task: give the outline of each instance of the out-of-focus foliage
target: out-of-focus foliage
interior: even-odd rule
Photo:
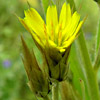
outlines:
[[[40,53],[35,46],[33,40],[32,40],[30,35],[26,33],[26,31],[20,23],[15,15],[15,13],[20,16],[23,17],[24,13],[22,12],[29,7],[26,1],[27,0],[0,0],[0,100],[35,100],[35,98],[33,94],[29,89],[27,85],[27,79],[25,71],[21,60],[21,56],[22,48],[20,39],[20,35],[23,34],[25,38],[26,36],[27,38],[27,44],[28,44],[30,48],[34,48],[35,52],[35,54],[40,62],[41,64]],[[81,8],[80,13],[82,16],[82,18],[88,15],[88,17],[84,25],[84,31],[86,34],[86,38],[88,42],[88,47],[91,57],[92,62],[94,58],[94,50],[95,46],[94,44],[96,39],[95,35],[97,27],[99,15],[98,17],[98,7],[96,3],[91,0],[75,0],[75,2],[77,6],[77,8]],[[29,4],[33,7],[36,8],[43,18],[46,11],[44,11],[43,6],[41,2],[41,0],[28,0]],[[74,66],[72,71],[75,71],[74,60],[77,65],[77,62],[75,56],[73,55],[73,60],[71,64],[71,66]],[[44,5],[48,5],[48,2],[44,2]],[[80,78],[79,74],[78,73],[76,77]],[[76,84],[76,87],[81,86],[78,84]],[[80,88],[78,88],[78,91],[80,91]],[[77,81],[79,80],[74,80],[74,82]],[[81,74],[81,70],[79,68],[80,72]],[[81,61],[80,64],[82,65]],[[80,59],[78,58],[77,58],[78,60]],[[73,53],[73,51],[71,52]],[[77,55],[76,53],[75,55]],[[82,75],[81,77],[83,77]]]
[[[5,2],[4,0],[0,0],[0,100],[30,100],[34,99],[33,93],[31,92],[30,91],[27,85],[27,78],[25,74],[26,74],[22,63],[21,60],[21,56],[20,58],[21,52],[21,45],[20,36],[23,32],[25,35],[25,31],[21,26],[17,18],[15,15],[15,13],[21,16],[23,16],[22,13],[24,9],[28,8],[28,4],[20,0],[8,0]],[[33,0],[33,4],[35,3],[36,6],[34,7],[37,7],[36,2]],[[37,3],[38,5],[38,2]]]

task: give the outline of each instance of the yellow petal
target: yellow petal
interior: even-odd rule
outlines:
[[[63,49],[58,50],[62,53],[65,52],[66,49],[63,48]]]
[[[57,39],[58,37],[58,44],[60,45],[65,34],[64,35],[64,31],[62,34],[62,29],[63,31],[65,27],[69,26],[71,19],[71,12],[70,5],[68,3],[66,6],[66,3],[64,3],[61,10],[59,22],[58,30],[56,31],[59,31],[55,33],[59,33],[56,35],[58,35]]]
[[[57,44],[55,44],[52,40],[48,40],[49,44],[49,48],[52,48],[56,50],[54,51],[63,51],[65,50],[61,47],[57,46]]]
[[[24,20],[25,19],[23,19],[19,17],[18,18],[19,20],[23,25],[26,29],[27,31],[31,33],[31,30],[27,25]]]
[[[80,19],[80,15],[76,12],[75,12],[72,17],[70,25],[67,27],[65,29],[62,34],[64,35],[63,41],[65,41],[71,36],[72,36],[76,29],[78,25]]]
[[[26,12],[25,10],[25,15],[24,22],[26,23],[28,27],[32,29],[32,31],[33,31],[39,36],[43,39],[44,37],[45,39],[44,26],[45,24],[43,20],[36,10],[32,8],[28,9]]]
[[[74,40],[78,37],[78,33],[84,22],[84,20],[80,22],[74,34],[66,41],[61,45],[63,46],[61,47],[66,48],[71,45]]]
[[[27,27],[27,25],[24,20],[25,19],[23,19],[19,17],[18,17],[20,21],[23,25],[33,37],[38,44],[42,47],[44,47],[43,44],[44,44],[39,36],[36,35],[31,29],[31,27],[30,29],[28,25]]]
[[[36,42],[43,48],[44,48],[44,42],[34,33],[32,33],[32,35]]]
[[[71,28],[72,28],[69,33],[69,36],[72,36],[76,29],[79,23],[80,19],[80,16],[76,11],[74,16],[73,14],[72,22],[73,20],[72,24]]]
[[[65,48],[69,47],[76,38],[74,34],[68,41],[65,41],[62,45],[63,48]]]
[[[54,40],[55,36],[55,30],[58,23],[57,9],[56,6],[49,6],[47,10],[46,19],[47,28],[47,32],[49,35],[50,39]]]
[[[66,26],[68,24],[71,18],[71,11],[70,4],[67,4],[66,9]]]
[[[83,19],[85,20],[80,21],[80,22],[74,34],[77,35],[80,29],[84,23],[87,17],[87,16]]]
[[[49,46],[53,48],[56,48],[58,46],[51,40],[47,41],[49,42]]]
[[[70,5],[68,3],[67,6],[65,2],[62,7],[60,15],[59,24],[62,24],[62,30],[66,25],[67,24],[68,24],[70,20],[71,16],[71,12]]]

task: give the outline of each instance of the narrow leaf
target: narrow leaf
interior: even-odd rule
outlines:
[[[96,55],[97,55],[100,43],[100,19],[99,17],[99,21],[97,33],[97,37],[96,50]]]

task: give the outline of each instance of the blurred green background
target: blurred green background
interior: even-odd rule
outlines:
[[[24,10],[28,9],[29,7],[28,3],[27,5],[27,0],[0,0],[0,100],[35,100],[35,98],[33,94],[29,89],[27,85],[28,80],[27,79],[23,64],[22,65],[21,56],[22,48],[20,39],[20,35],[23,35],[25,38],[25,42],[26,40],[29,47],[30,49],[34,48],[37,58],[40,62],[41,64],[41,61],[38,50],[37,50],[31,37],[26,31],[20,23],[15,15],[16,14],[21,17],[24,17]],[[96,34],[98,22],[99,14],[99,9],[96,3],[92,0],[75,0],[76,5],[79,10],[81,6],[81,9],[79,13],[81,14],[81,18],[84,18],[87,14],[88,16],[88,17],[84,25],[83,26],[83,30],[85,34],[86,39],[92,63],[94,61],[95,49]],[[44,15],[43,8],[40,0],[28,0],[29,4],[33,7],[40,13],[43,18]]]

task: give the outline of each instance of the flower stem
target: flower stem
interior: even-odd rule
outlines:
[[[52,88],[52,100],[59,100],[58,95],[59,97],[58,90],[58,82],[54,82]]]
[[[99,18],[97,30],[97,34],[96,37],[97,35],[96,39],[96,43],[95,56],[94,69],[97,73],[98,71],[98,70],[100,66],[99,67],[100,63],[100,13],[99,14]],[[100,12],[100,7],[99,6],[99,10]]]
[[[100,66],[100,45],[99,48],[98,52],[94,66],[94,70],[97,72]]]
[[[99,49],[100,41],[100,12],[99,13],[99,17],[97,29],[96,38],[96,52],[95,50],[96,57]],[[99,6],[99,11],[100,11],[100,7]]]

